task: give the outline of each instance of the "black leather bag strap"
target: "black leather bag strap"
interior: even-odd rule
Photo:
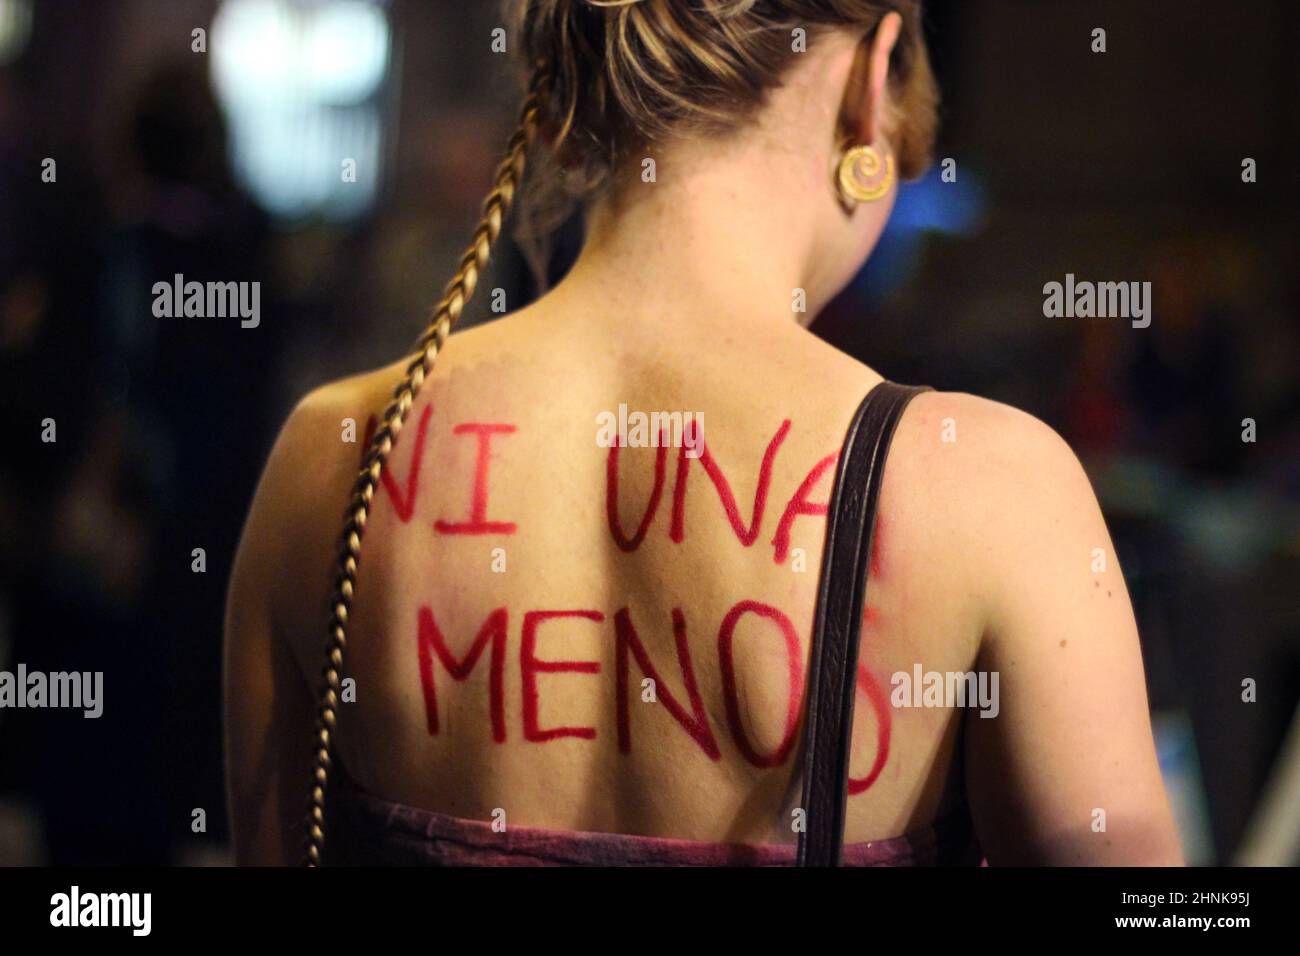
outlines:
[[[839,458],[828,517],[807,685],[807,705],[803,743],[803,783],[802,806],[805,811],[805,830],[799,834],[797,860],[799,866],[838,866],[843,838],[859,643],[875,520],[887,453],[898,422],[910,399],[927,388],[899,385],[885,380],[871,390],[860,405],[850,425]]]

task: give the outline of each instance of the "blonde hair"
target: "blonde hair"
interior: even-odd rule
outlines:
[[[517,129],[510,140],[471,242],[432,314],[369,446],[346,513],[336,571],[316,729],[304,864],[320,865],[325,843],[325,809],[349,619],[361,546],[370,506],[389,453],[442,347],[475,288],[521,185],[527,154],[539,128],[547,129],[550,158],[571,175],[542,177],[525,233],[542,240],[564,203],[554,204],[553,197],[579,198],[605,185],[629,151],[685,133],[721,135],[741,127],[762,104],[767,91],[779,84],[795,53],[794,30],[803,29],[810,48],[822,31],[840,27],[872,32],[888,12],[899,12],[904,24],[890,64],[891,121],[888,134],[901,176],[918,176],[928,163],[935,123],[936,94],[921,31],[919,0],[642,0],[611,7],[578,0],[507,0],[513,6],[524,56],[532,74]]]
[[[521,210],[517,232],[531,261],[541,257],[537,248],[579,201],[606,185],[624,160],[676,135],[723,135],[744,126],[758,111],[768,90],[780,84],[796,55],[796,30],[810,49],[824,31],[840,28],[871,34],[890,11],[899,13],[903,25],[891,59],[886,134],[903,178],[917,178],[929,164],[936,123],[937,93],[924,42],[920,0],[644,0],[614,7],[597,6],[584,0],[508,0],[527,64],[544,65],[551,75],[549,93],[541,105],[548,150],[536,157],[547,165],[546,175],[531,180]]]
[[[927,166],[935,125],[936,92],[923,40],[920,0],[647,0],[608,9],[580,0],[507,0],[514,11],[524,56],[530,64],[549,63],[554,81],[543,107],[546,120],[558,130],[550,146],[592,169],[595,180],[615,167],[626,152],[683,133],[721,134],[743,125],[760,108],[765,92],[779,84],[796,55],[795,31],[803,30],[809,48],[826,29],[845,28],[871,33],[888,12],[897,12],[904,21],[890,65],[891,95],[898,121],[889,136],[903,176],[916,176]]]

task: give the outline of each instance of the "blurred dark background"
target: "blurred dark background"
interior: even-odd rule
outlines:
[[[467,240],[521,98],[514,60],[491,51],[492,29],[504,25],[497,0],[0,0],[0,391],[8,437],[0,471],[0,669],[104,671],[106,708],[98,721],[64,711],[0,710],[0,863],[219,862],[228,859],[220,749],[220,630],[226,580],[247,504],[273,435],[297,397],[322,381],[392,361],[407,349]],[[813,329],[894,379],[977,393],[1027,409],[1060,430],[1085,461],[1112,527],[1141,624],[1161,761],[1192,862],[1297,862],[1296,832],[1269,822],[1268,805],[1299,808],[1300,735],[1288,736],[1300,695],[1300,208],[1300,56],[1300,5],[1293,2],[929,0],[928,29],[945,101],[938,157],[956,159],[957,180],[907,186],[879,252]],[[1071,272],[1081,279],[1153,282],[1155,309],[1150,329],[1115,319],[1045,319],[1042,286]],[[262,323],[252,330],[233,319],[155,319],[151,286],[178,273],[188,280],[261,281]],[[516,308],[537,292],[519,251],[503,243],[485,282]],[[552,272],[561,273],[581,237],[572,221],[557,241]],[[487,296],[478,296],[467,321],[488,318]],[[1258,182],[1242,182],[1243,159],[1257,161]],[[56,420],[57,443],[41,442],[43,420]],[[1107,53],[1090,52],[1097,27],[1106,29]],[[1242,702],[1244,679],[1257,682],[1258,700]],[[343,182],[343,160],[356,160],[356,182]],[[191,570],[201,546],[207,571]]]

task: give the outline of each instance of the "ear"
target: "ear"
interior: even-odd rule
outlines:
[[[890,12],[884,16],[875,30],[858,44],[853,64],[846,87],[843,108],[846,131],[854,143],[877,143],[883,135],[887,109],[887,88],[891,55],[901,31],[902,19],[898,13]]]

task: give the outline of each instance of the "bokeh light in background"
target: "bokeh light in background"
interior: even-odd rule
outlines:
[[[332,219],[355,218],[371,206],[378,191],[383,140],[382,96],[390,62],[390,40],[387,13],[381,5],[363,0],[320,0],[311,4],[289,0],[228,0],[219,9],[210,31],[213,85],[227,116],[232,134],[233,164],[240,179],[269,213],[288,219],[318,213]],[[345,178],[341,162],[354,163],[355,180]]]
[[[17,58],[25,46],[30,36],[32,17],[31,0],[0,0],[0,66]]]
[[[936,164],[919,181],[901,184],[892,214],[871,257],[871,268],[859,272],[849,293],[870,301],[884,300],[913,280],[922,264],[925,242],[938,237],[976,237],[982,226],[986,203],[985,186],[974,170],[963,170],[961,176],[944,181],[942,167]]]

